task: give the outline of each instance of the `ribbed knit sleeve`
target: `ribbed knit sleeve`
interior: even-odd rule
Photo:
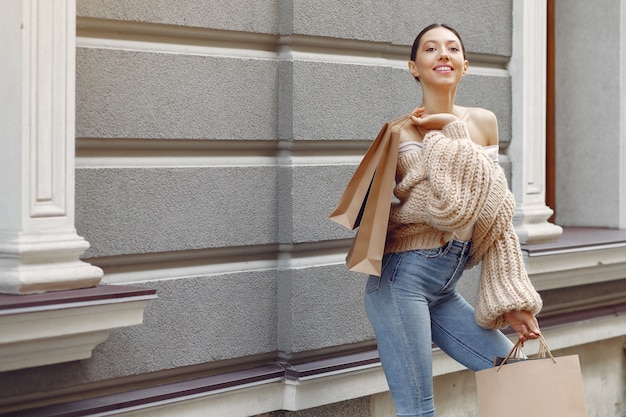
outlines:
[[[515,212],[515,200],[509,189],[503,170],[497,165],[495,180],[486,204],[474,227],[472,251],[465,268],[470,268],[482,261],[479,289],[476,304],[476,320],[479,325],[486,328],[501,328],[507,325],[503,315],[510,311],[529,311],[534,314],[538,313],[542,306],[541,298],[533,286],[527,274],[519,241],[513,226],[512,219]]]
[[[474,223],[485,204],[493,181],[494,173],[494,163],[477,144],[470,139],[466,125],[462,122],[458,121],[445,126],[441,132],[435,131],[429,132],[423,140],[423,162],[428,169],[427,175],[430,183],[430,193],[427,200],[428,216],[425,222],[442,231],[450,231],[466,227]]]
[[[504,233],[499,237],[485,254],[482,260],[482,268],[475,314],[476,321],[481,327],[494,329],[503,327],[507,325],[503,315],[507,312],[514,311],[527,311],[537,314],[542,306],[542,300],[529,279],[525,267],[517,236],[510,222]]]

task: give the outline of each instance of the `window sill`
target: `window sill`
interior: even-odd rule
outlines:
[[[531,279],[537,290],[541,291],[617,280],[626,278],[626,230],[594,228],[569,227],[563,229],[563,234],[557,242],[549,243],[522,245],[525,256],[526,268]]]
[[[140,324],[143,322],[143,312],[149,301],[156,298],[156,290],[136,287],[112,285],[83,289],[27,295],[12,295],[0,294],[0,372],[65,362],[89,358],[95,346],[108,338],[110,329]]]

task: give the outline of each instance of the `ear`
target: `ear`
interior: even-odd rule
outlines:
[[[469,67],[469,62],[470,61],[466,60],[464,62],[462,75],[464,76],[467,72]]]
[[[419,79],[419,73],[417,69],[417,67],[414,61],[408,61],[408,67],[410,72],[414,77],[418,77]]]

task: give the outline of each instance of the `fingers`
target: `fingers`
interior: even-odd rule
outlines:
[[[411,114],[411,119],[414,121],[419,121],[420,118],[428,116],[429,115],[425,113],[425,107],[416,107]]]
[[[522,343],[527,340],[540,338],[541,333],[540,328],[536,317],[531,312],[525,311],[513,311],[505,314],[507,321],[515,331]]]
[[[528,329],[528,337],[534,339],[540,338],[539,337],[541,333],[541,332],[538,321],[536,317],[530,313],[527,314],[530,315],[530,321],[529,319],[526,325]]]
[[[414,110],[410,117],[411,121],[415,124],[419,126],[420,125],[424,122],[423,118],[430,116],[429,115],[425,113],[425,109],[422,107],[423,108],[418,108]]]
[[[423,114],[418,115],[420,116],[412,115],[411,118],[412,121],[415,125],[420,126],[424,125],[426,116]]]
[[[530,338],[528,335],[528,331],[526,327],[526,326],[519,324],[521,325],[516,325],[511,327],[515,330],[519,340],[522,342],[522,347],[524,342]]]
[[[532,326],[533,327],[526,325],[521,325],[521,333],[525,340],[533,339],[537,339],[539,336],[539,331],[534,328],[536,327]]]
[[[535,326],[533,331],[534,331],[539,334],[541,334],[541,332],[539,324],[537,319],[536,316],[533,315],[533,322],[534,326]]]
[[[420,117],[425,111],[425,107],[416,107],[412,113],[415,116]]]

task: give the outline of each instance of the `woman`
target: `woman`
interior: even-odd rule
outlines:
[[[543,304],[527,276],[512,222],[515,205],[503,172],[498,163],[498,130],[495,115],[486,109],[462,107],[454,103],[457,87],[468,68],[464,47],[458,32],[446,25],[434,24],[424,29],[415,40],[408,69],[422,86],[423,102],[414,112],[391,123],[391,128],[400,132],[400,145],[394,194],[397,199],[391,209],[381,277],[370,276],[367,284],[365,301],[368,317],[376,333],[380,357],[398,416],[435,416],[432,377],[432,342],[453,358],[474,371],[490,367],[495,356],[506,356],[513,344],[497,329],[510,325],[522,341],[539,338],[540,330],[535,317]],[[464,270],[482,262],[478,299],[475,310],[456,292],[455,287]]]

